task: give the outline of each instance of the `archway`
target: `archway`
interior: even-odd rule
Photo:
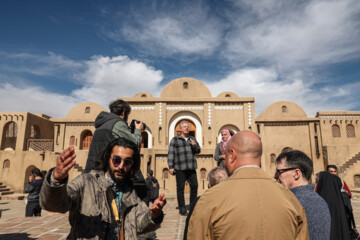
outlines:
[[[3,132],[1,150],[3,150],[9,148],[15,150],[16,146],[17,133],[18,129],[17,125],[15,122],[11,121],[4,125]]]
[[[89,130],[85,130],[81,135],[81,142],[80,149],[83,150],[87,150],[91,147],[90,146],[92,139],[92,132]]]
[[[175,132],[176,124],[181,120],[182,120],[186,119],[192,121],[195,126],[196,130],[195,131],[196,139],[200,146],[201,148],[202,146],[202,127],[201,123],[199,119],[194,113],[188,112],[181,112],[177,114],[170,120],[169,125],[169,136],[168,143],[170,143],[170,142],[175,135],[174,136]]]
[[[176,124],[176,126],[174,132],[174,136],[179,135],[181,132],[180,127],[180,123],[185,120],[190,123],[189,135],[190,135],[196,138],[196,127],[195,125],[191,120],[187,119],[183,119],[179,120]]]
[[[221,127],[218,133],[217,142],[220,143],[222,139],[221,135],[221,131],[225,129],[228,129],[230,132],[231,136],[235,135],[239,130],[238,128],[232,125],[223,125],[225,126]]]
[[[25,193],[25,189],[27,185],[29,180],[29,176],[31,175],[31,171],[35,168],[37,167],[33,165],[29,165],[31,166],[28,166],[25,172],[24,185],[24,189],[23,187],[24,191],[23,189],[24,193]]]

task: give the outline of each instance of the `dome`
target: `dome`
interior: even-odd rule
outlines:
[[[279,101],[272,104],[268,107],[258,116],[256,120],[258,121],[265,120],[273,120],[277,121],[282,120],[300,120],[306,118],[307,118],[307,116],[304,110],[298,105],[292,102],[288,101]]]
[[[193,78],[180,78],[172,81],[167,84],[163,89],[160,95],[160,97],[165,97],[190,98],[210,98],[212,97],[210,92],[207,86],[200,81]]]
[[[85,120],[94,121],[99,113],[102,111],[108,111],[100,105],[96,103],[90,102],[84,102],[82,103],[81,103],[72,108],[66,116],[66,119],[78,119]]]
[[[147,99],[154,98],[154,97],[151,93],[145,92],[141,92],[136,94],[132,97],[135,98]]]

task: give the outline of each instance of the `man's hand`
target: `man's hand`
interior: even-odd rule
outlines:
[[[190,143],[191,145],[196,146],[196,142],[192,139],[191,138]]]
[[[53,172],[53,176],[55,180],[60,181],[66,178],[68,175],[69,170],[76,164],[76,160],[75,162],[74,160],[76,156],[75,151],[73,146],[71,146],[66,149],[59,155],[57,159],[57,163],[56,167]]]
[[[144,130],[143,127],[143,123],[141,120],[140,123],[137,123],[137,121],[135,121],[135,128],[140,130]]]
[[[29,182],[33,182],[34,180],[34,178],[31,174],[29,177]]]
[[[166,200],[164,194],[161,194],[154,202],[151,208],[150,209],[150,213],[152,218],[154,219],[160,216],[161,213],[163,208],[166,204],[167,201]]]
[[[169,173],[172,175],[174,175],[174,173],[175,169],[169,169]]]

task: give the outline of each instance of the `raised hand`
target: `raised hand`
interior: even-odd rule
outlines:
[[[54,170],[53,175],[54,179],[58,181],[60,181],[66,178],[68,175],[69,170],[76,164],[76,161],[74,160],[76,156],[75,151],[73,146],[71,146],[67,148],[58,156],[57,160],[57,164]]]
[[[153,219],[154,218],[158,218],[161,213],[163,208],[166,204],[166,199],[163,193],[154,201],[154,202],[151,208],[150,209],[150,213]]]

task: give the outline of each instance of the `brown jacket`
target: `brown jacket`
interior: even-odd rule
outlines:
[[[239,239],[277,239],[281,240],[294,239],[309,239],[307,223],[305,212],[301,205],[291,191],[285,188],[274,180],[268,177],[262,169],[256,168],[241,168],[227,180],[217,185],[206,191],[204,195],[200,198],[191,217],[188,230],[187,239],[191,240],[214,239],[228,240]]]
[[[40,195],[40,203],[43,208],[49,211],[64,213],[70,210],[69,220],[72,227],[70,235],[74,238],[79,239],[105,239],[110,238],[109,233],[109,229],[110,225],[113,221],[112,213],[106,195],[106,191],[110,184],[106,179],[103,171],[99,171],[93,170],[89,173],[83,173],[77,177],[68,184],[63,184],[59,186],[53,186],[49,183],[52,170],[50,170],[47,175],[42,187]],[[152,220],[148,206],[138,198],[133,188],[126,186],[124,192],[122,203],[125,215],[124,228],[124,232],[125,240],[133,239],[137,239],[138,233],[143,233],[153,231],[161,226]]]

